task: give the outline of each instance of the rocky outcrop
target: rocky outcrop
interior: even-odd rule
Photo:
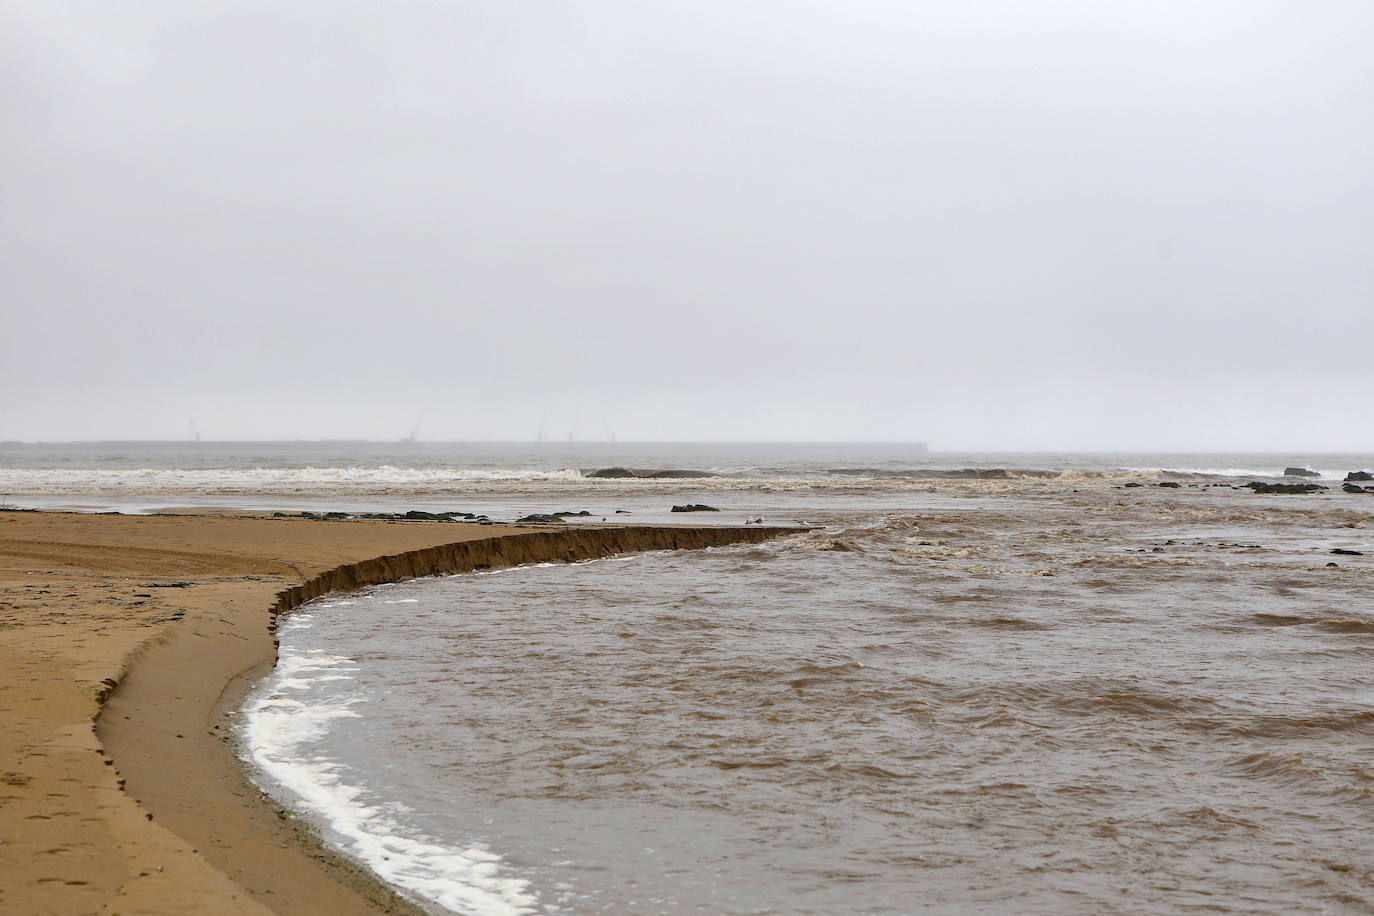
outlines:
[[[1369,481],[1374,480],[1374,475],[1366,471],[1352,471],[1344,478],[1346,482],[1361,481]]]
[[[565,510],[551,513],[536,513],[527,515],[516,520],[516,524],[525,523],[560,523],[569,517],[590,517],[592,513],[586,510]]]
[[[1273,494],[1300,494],[1326,490],[1327,488],[1321,485],[1308,483],[1300,484],[1266,483],[1258,482],[1252,482],[1245,485],[1256,493]]]
[[[1299,477],[1320,477],[1319,472],[1311,469],[1300,467],[1288,467],[1284,469],[1283,476],[1288,477],[1292,476]]]
[[[698,512],[717,512],[721,510],[704,504],[685,504],[683,505],[673,505],[670,510],[675,513]]]

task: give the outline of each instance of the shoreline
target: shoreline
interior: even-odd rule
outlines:
[[[587,559],[630,551],[691,548],[772,538],[798,529],[623,525],[546,529],[453,523],[307,520],[249,515],[108,515],[28,512],[0,514],[0,713],[7,726],[0,738],[0,910],[87,913],[264,912],[410,913],[418,910],[363,868],[328,849],[313,831],[253,785],[227,727],[243,696],[276,663],[275,617],[316,596],[408,578],[529,562]]]

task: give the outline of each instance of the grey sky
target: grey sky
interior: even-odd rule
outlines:
[[[546,412],[551,436],[700,439],[929,439],[936,448],[1374,449],[1374,54],[1374,5],[1367,2],[644,3],[0,2],[0,299],[3,303],[0,439],[184,437],[193,416],[206,437],[404,436],[422,413],[424,438],[532,438]]]

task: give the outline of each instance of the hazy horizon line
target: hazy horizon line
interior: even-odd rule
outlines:
[[[442,439],[422,440],[352,437],[312,438],[289,439],[138,439],[0,440],[0,447],[28,446],[103,445],[124,446],[147,445],[326,445],[355,444],[432,446],[455,445],[516,445],[557,447],[576,446],[699,445],[776,445],[871,446],[918,446],[928,454],[1020,453],[1025,454],[1154,454],[1317,455],[1362,455],[1374,452],[1357,449],[1339,450],[1269,449],[1262,450],[1205,448],[1177,449],[1108,447],[1104,448],[1018,448],[1014,446],[959,448],[934,448],[924,440],[794,439],[661,439],[627,440]]]

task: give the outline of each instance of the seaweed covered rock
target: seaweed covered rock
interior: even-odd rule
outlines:
[[[1374,481],[1374,475],[1367,471],[1352,471],[1345,476],[1345,481],[1349,482],[1356,481]]]

